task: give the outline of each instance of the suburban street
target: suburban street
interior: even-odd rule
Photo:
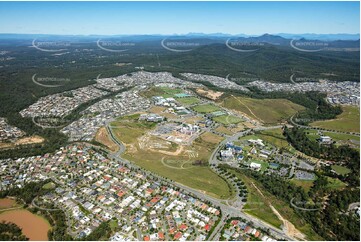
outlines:
[[[246,214],[239,209],[231,206],[225,205],[227,200],[218,199],[210,196],[197,190],[181,184],[174,181],[174,185],[187,192],[193,194],[200,199],[205,200],[212,202],[215,206],[219,206],[222,212],[222,216],[221,220],[217,226],[214,230],[209,239],[217,241],[219,238],[219,233],[217,233],[222,227],[227,217],[240,217],[246,220],[250,221],[256,226],[265,230],[269,230],[271,235],[275,236],[276,238],[288,240],[293,240],[295,239],[286,235],[283,230],[274,227],[266,223],[259,219]],[[156,177],[161,180],[168,182],[164,178],[143,169],[139,167],[132,162],[120,157],[125,150],[124,145],[115,138],[108,124],[107,130],[110,135],[111,139],[119,146],[119,150],[113,153],[109,152],[109,157],[136,169],[141,169],[145,173],[152,176]],[[212,154],[210,160],[210,164],[215,164],[216,160],[216,154],[219,148],[223,145],[228,142],[235,141],[241,137],[251,132],[251,130],[247,130],[238,133],[232,136],[227,138],[219,144]],[[273,126],[271,127],[259,127],[253,130],[260,130],[275,129],[283,126]]]

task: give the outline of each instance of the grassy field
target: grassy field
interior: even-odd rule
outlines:
[[[173,97],[174,95],[178,93],[182,93],[184,91],[181,89],[175,89],[164,87],[153,87],[147,90],[142,92],[141,95],[145,97],[150,98],[154,96],[162,96],[165,98]]]
[[[252,184],[254,181],[250,178],[240,173],[238,173],[232,170],[228,170],[234,174],[244,182],[247,188],[248,193],[246,205],[243,208],[244,212],[245,212],[253,216],[257,217],[271,225],[278,228],[283,224],[273,212],[271,208],[268,205],[267,198],[262,196],[258,191]]]
[[[337,165],[332,165],[331,167],[336,173],[341,175],[345,175],[351,172],[351,170],[345,167]]]
[[[160,88],[164,93],[172,95],[180,93],[183,93],[184,91],[182,89],[176,88],[160,87]]]
[[[279,123],[287,119],[299,111],[304,109],[304,107],[291,102],[291,101],[284,99],[256,99],[241,97],[236,97],[232,96],[223,100],[221,105],[227,108],[236,110],[245,113],[249,116],[267,124],[272,124]]]
[[[113,219],[109,221],[109,225],[112,230],[115,230],[118,226],[118,221],[115,219],[114,221]]]
[[[257,136],[261,139],[274,145],[279,148],[287,148],[291,147],[282,133],[283,132],[282,129],[274,129],[270,130],[264,130],[258,133]]]
[[[230,115],[221,115],[223,116],[214,117],[213,120],[217,122],[225,125],[234,124],[240,123],[242,120],[242,119],[236,116]]]
[[[342,189],[346,187],[346,184],[340,180],[336,178],[327,177],[327,179],[328,183],[326,187],[332,189],[337,190]]]
[[[138,114],[134,114],[136,115],[125,116],[118,119],[110,124],[114,133],[116,138],[124,143],[129,144],[133,142],[137,138],[145,134],[146,131],[150,130],[156,126],[156,124],[151,122],[143,121],[138,121],[138,119],[140,115]]]
[[[332,120],[319,121],[311,123],[311,126],[334,130],[342,131],[347,132],[360,132],[360,112],[358,107],[350,106],[342,106],[343,112],[334,119]]]
[[[278,228],[283,224],[273,212],[269,206],[270,203],[280,213],[282,217],[290,222],[299,230],[306,235],[306,240],[322,240],[322,238],[315,233],[309,224],[306,223],[302,218],[298,216],[290,206],[290,204],[283,201],[277,198],[271,194],[259,183],[253,179],[241,173],[229,170],[234,174],[240,178],[246,184],[248,192],[247,204],[244,207],[245,212],[262,220]],[[260,192],[255,188],[256,185]]]
[[[193,105],[198,103],[201,101],[198,98],[194,97],[186,97],[182,98],[177,98],[175,99],[183,105]]]
[[[172,113],[166,112],[165,111],[167,108],[159,106],[152,106],[154,107],[150,108],[149,112],[152,113],[158,114],[162,116],[167,118],[168,119],[177,119],[178,117],[177,115]]]
[[[204,118],[196,116],[192,116],[192,117],[187,118],[182,121],[185,123],[190,124],[194,124],[200,121],[204,120]]]
[[[206,142],[214,144],[217,144],[221,142],[224,138],[218,135],[214,134],[210,132],[206,132],[204,133],[200,136],[200,140],[201,139]]]
[[[297,186],[299,186],[303,188],[307,193],[313,185],[314,181],[304,180],[291,179],[290,182]]]
[[[141,91],[141,95],[145,97],[150,98],[154,96],[159,96],[165,94],[163,90],[159,87],[151,87],[151,88],[142,92]],[[171,95],[167,96],[170,97],[171,97]]]
[[[49,182],[49,183],[43,185],[43,188],[49,190],[47,189],[52,189],[56,187],[54,183],[53,182]]]
[[[185,156],[177,156],[177,157],[165,155],[155,152],[148,151],[146,152],[142,151],[135,154],[126,153],[123,157],[134,162],[138,165],[150,171],[172,180],[193,188],[217,198],[227,199],[232,195],[228,187],[227,183],[216,174],[207,166],[196,166],[192,165],[192,159]]]
[[[230,130],[229,130],[225,127],[221,125],[220,126],[216,128],[216,131],[223,134],[229,135],[233,135],[235,133],[233,132]]]
[[[153,129],[156,124],[138,121],[139,115],[124,116],[111,124],[113,128],[116,137],[125,144],[127,149],[123,157],[150,171],[172,180],[201,191],[209,195],[219,198],[225,199],[231,197],[232,195],[227,183],[210,169],[208,165],[208,160],[210,155],[222,137],[212,134],[204,134],[194,141],[192,145],[181,147],[175,144],[168,151],[173,152],[178,149],[182,150],[178,155],[172,155],[167,153],[163,153],[159,150],[141,148],[138,142],[138,138],[143,137],[148,131]],[[195,165],[194,161],[203,161],[203,165]]]
[[[216,111],[220,111],[221,109],[218,107],[214,105],[210,104],[206,104],[202,105],[198,105],[193,107],[193,110],[200,113],[211,113]]]

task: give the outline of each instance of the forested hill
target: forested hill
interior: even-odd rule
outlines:
[[[175,74],[183,72],[191,72],[226,77],[229,73],[233,80],[245,79],[250,81],[258,79],[274,82],[290,82],[290,76],[294,75],[294,80],[309,80],[328,79],[338,81],[359,81],[359,51],[348,51],[322,50],[315,52],[303,52],[290,47],[290,40],[279,36],[267,35],[242,39],[247,43],[251,42],[257,45],[232,46],[239,49],[254,50],[250,52],[238,52],[227,47],[226,42],[230,37],[198,36],[173,37],[155,36],[116,37],[104,39],[110,43],[115,42],[128,41],[134,44],[127,47],[127,51],[119,53],[106,51],[96,46],[100,36],[80,37],[59,36],[50,38],[50,41],[58,41],[66,43],[64,51],[51,53],[38,50],[32,46],[31,36],[0,35],[0,46],[1,50],[0,61],[0,99],[1,105],[0,116],[6,116],[12,112],[17,112],[36,101],[39,97],[91,84],[90,80],[94,80],[100,73],[102,77],[110,77],[137,71],[140,66],[149,71],[167,71]],[[67,78],[72,80],[59,88],[46,88],[39,86],[31,81],[34,74],[44,77]],[[166,49],[161,45],[162,41],[178,41],[178,43],[195,43],[200,44],[189,47],[187,52],[174,52]],[[333,46],[345,46],[354,47],[354,41],[332,41]],[[36,36],[38,41],[45,41],[44,36]],[[239,37],[230,41],[243,40]]]

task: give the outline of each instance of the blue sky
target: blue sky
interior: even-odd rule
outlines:
[[[0,2],[0,33],[64,34],[178,34],[182,34],[191,32],[243,34],[310,33],[326,34],[333,33],[359,33],[360,25],[360,7],[359,2],[60,2]]]

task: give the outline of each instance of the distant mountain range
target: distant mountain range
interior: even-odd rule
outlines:
[[[148,35],[143,34],[133,35],[121,35],[123,34],[115,35],[66,35],[44,34],[22,34],[4,33],[0,33],[0,39],[23,39],[46,38],[51,38],[74,39],[85,39],[108,38],[117,38],[122,37],[138,39],[156,39],[168,37],[178,37],[201,38],[209,38],[214,39],[222,38],[220,39],[229,38],[253,38],[262,37],[269,36],[267,37],[274,36],[282,37],[285,39],[301,39],[326,41],[345,40],[360,40],[360,34],[345,34],[341,33],[337,34],[317,34],[313,33],[297,34],[282,33],[276,34],[251,35],[243,34],[238,34],[234,35],[221,33],[213,33],[209,34],[199,33],[177,34],[167,35],[156,34]]]

